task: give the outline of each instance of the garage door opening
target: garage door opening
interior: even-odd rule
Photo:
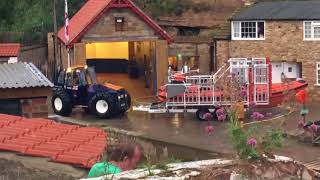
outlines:
[[[135,98],[151,95],[155,88],[154,82],[156,82],[156,70],[155,55],[155,43],[152,41],[132,41],[128,42],[108,42],[86,43],[86,55],[87,65],[95,67],[97,74],[97,78],[98,82],[103,83],[107,82],[112,83],[116,85],[122,86],[128,90],[131,95]]]
[[[86,44],[87,65],[91,66],[95,66],[96,72],[99,73],[126,73],[127,71],[127,66],[129,58],[129,47],[128,42],[113,42],[109,43],[94,43]]]

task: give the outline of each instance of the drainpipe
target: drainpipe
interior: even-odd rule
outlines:
[[[213,49],[211,48],[213,48],[211,44],[209,44],[210,59],[210,71],[211,75],[213,72],[213,68],[214,70],[213,65],[213,60],[214,62],[213,57],[213,52],[212,54]]]
[[[210,72],[213,73],[215,72],[217,68],[216,57],[216,42],[214,39],[213,43],[208,44],[210,45]]]

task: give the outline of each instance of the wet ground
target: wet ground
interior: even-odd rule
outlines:
[[[120,86],[125,88],[130,94],[133,100],[139,97],[151,96],[151,89],[149,88],[144,88],[146,87],[146,83],[144,78],[142,77],[136,79],[132,78],[130,78],[128,74],[124,73],[97,73],[97,81],[101,83],[102,84],[106,82]]]
[[[74,109],[72,116],[72,119],[83,124],[104,127],[112,127],[136,132],[141,134],[146,137],[165,142],[186,146],[214,152],[219,152],[223,149],[224,154],[229,154],[234,153],[230,145],[227,135],[226,128],[227,124],[225,123],[212,122],[216,127],[213,134],[209,136],[203,131],[208,124],[207,122],[201,122],[197,120],[194,114],[150,114],[142,112],[129,112],[127,115],[106,120],[104,119],[98,119],[94,116],[85,114],[81,109]]]
[[[229,154],[233,154],[235,153],[232,147],[227,134],[227,123],[213,122],[215,129],[212,135],[208,136],[204,131],[204,128],[209,124],[206,122],[201,122],[197,120],[194,114],[150,114],[142,112],[130,112],[125,116],[117,117],[107,120],[96,119],[94,116],[85,114],[81,109],[75,109],[72,115],[72,120],[84,124],[103,127],[112,127],[137,132],[146,137],[159,141],[176,144],[218,153]],[[276,154],[292,157],[301,162],[308,162],[317,159],[320,153],[320,147],[316,147],[311,145],[299,142],[295,139],[290,138],[286,138],[282,149],[275,151]],[[300,117],[298,113],[294,113],[289,115],[286,121],[285,126],[286,131],[297,130],[297,123]],[[310,119],[316,119],[317,116],[320,117],[320,113],[317,109],[317,104],[310,105],[311,110]]]

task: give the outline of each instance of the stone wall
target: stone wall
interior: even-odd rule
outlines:
[[[179,54],[181,54],[183,59],[190,57],[197,56],[199,57],[199,60],[198,65],[201,73],[210,73],[210,44],[206,43],[173,43],[169,45],[169,57],[172,56],[176,56]],[[182,61],[178,61],[178,70],[181,70],[183,63]]]
[[[22,113],[23,117],[30,118],[47,118],[48,116],[48,109],[47,98],[31,98],[29,99],[24,99],[20,100],[22,108]]]
[[[86,39],[92,40],[90,39],[95,38],[100,37],[98,38],[112,39],[119,40],[123,39],[124,40],[128,40],[128,38],[132,38],[132,40],[140,38],[144,38],[148,39],[148,37],[158,37],[157,33],[147,24],[139,17],[129,9],[112,9],[106,13],[86,34],[82,40],[86,41]],[[115,17],[120,17],[124,17],[124,22],[123,31],[116,31],[115,26]],[[104,39],[99,39],[102,40]]]
[[[216,49],[216,59],[217,67],[218,69],[223,66],[224,63],[227,62],[230,57],[229,52],[229,41],[225,40],[223,41],[217,41],[216,46],[217,46]]]
[[[243,57],[249,58],[260,57],[270,57],[270,60],[273,61],[302,62],[302,75],[305,80],[309,83],[309,90],[312,95],[320,99],[320,94],[319,87],[315,86],[316,80],[316,62],[320,60],[320,50],[319,52],[320,45],[320,41],[305,41],[303,38],[303,21],[267,21],[266,23],[265,40],[250,40],[246,41],[236,40],[229,42],[229,46],[223,41],[218,43],[218,53],[217,54],[219,63],[226,60],[227,55],[232,58]]]

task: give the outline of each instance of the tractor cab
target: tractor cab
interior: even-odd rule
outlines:
[[[54,110],[56,114],[67,116],[71,113],[73,107],[78,106],[82,107],[88,112],[96,114],[99,118],[108,118],[113,115],[126,112],[130,108],[131,104],[131,100],[130,96],[127,91],[123,88],[115,85],[110,84],[106,84],[102,85],[97,82],[96,77],[95,71],[93,67],[83,66],[74,66],[62,71],[58,74],[54,89],[54,95],[52,99],[52,105]]]
[[[92,85],[97,84],[95,72],[93,68],[92,67],[82,66],[73,66],[75,67],[70,67],[65,71],[61,71],[58,76],[55,87],[61,88],[65,88],[73,97],[75,103],[81,105],[85,105],[87,101],[88,95],[88,88]]]

